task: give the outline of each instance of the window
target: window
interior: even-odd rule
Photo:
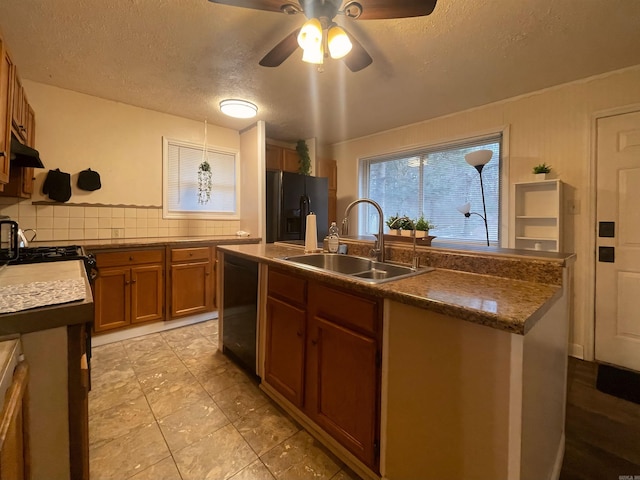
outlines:
[[[429,232],[440,240],[480,243],[487,242],[484,221],[477,215],[466,217],[456,209],[469,201],[472,211],[484,216],[479,172],[465,161],[465,154],[476,150],[488,149],[493,151],[493,156],[482,172],[490,242],[495,245],[499,244],[500,206],[500,171],[502,134],[442,146],[426,147],[422,149],[363,160],[361,164],[361,187],[363,196],[368,197],[380,204],[387,218],[393,215],[407,216],[414,220],[422,215],[438,227]],[[360,231],[370,234],[377,232],[377,215],[374,209],[368,207],[365,216],[360,216]]]
[[[209,146],[203,156],[203,146],[185,142],[163,138],[163,155],[164,163],[163,178],[164,182],[163,197],[163,218],[231,219],[239,219],[239,168],[237,152]],[[199,192],[198,173],[200,166],[206,158],[211,170],[211,192],[209,200],[205,203],[199,203]]]

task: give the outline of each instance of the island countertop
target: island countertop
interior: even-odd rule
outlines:
[[[274,244],[220,246],[218,250],[244,256],[310,278],[314,278],[339,287],[388,299],[516,334],[525,335],[562,294],[563,287],[559,285],[547,284],[437,268],[431,271],[411,277],[379,284],[373,284],[328,272],[307,269],[282,259],[283,257],[301,254],[301,249]]]

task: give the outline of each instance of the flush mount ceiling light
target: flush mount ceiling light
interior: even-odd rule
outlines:
[[[256,105],[248,101],[237,99],[227,99],[220,102],[220,110],[226,115],[236,118],[241,118],[243,119],[256,117],[258,109]]]

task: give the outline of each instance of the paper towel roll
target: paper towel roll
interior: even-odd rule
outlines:
[[[305,252],[311,253],[318,251],[317,242],[317,230],[316,215],[312,212],[307,215],[306,220],[305,250]]]

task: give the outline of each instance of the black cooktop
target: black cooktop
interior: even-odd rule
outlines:
[[[69,246],[45,246],[20,248],[18,259],[11,262],[13,264],[21,264],[47,262],[66,260],[80,260],[86,257],[84,250],[81,246],[71,245]]]

